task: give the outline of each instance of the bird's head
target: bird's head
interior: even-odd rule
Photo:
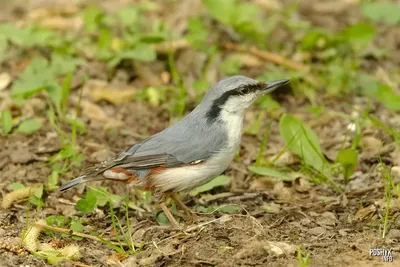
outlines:
[[[247,108],[259,97],[271,92],[276,89],[290,82],[290,80],[281,80],[270,82],[262,82],[240,75],[230,77],[219,82],[210,88],[210,89],[203,99],[200,105],[206,112],[207,119],[210,121],[216,120],[220,114],[222,110],[233,113],[243,114],[246,108]]]

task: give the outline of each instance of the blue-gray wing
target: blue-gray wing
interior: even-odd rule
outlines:
[[[141,169],[150,168],[158,166],[170,167],[194,163],[205,160],[222,149],[226,141],[226,134],[223,130],[223,126],[214,124],[214,127],[205,127],[206,125],[198,120],[186,118],[159,133],[152,136],[126,149],[117,155],[113,160],[116,166],[129,169]]]

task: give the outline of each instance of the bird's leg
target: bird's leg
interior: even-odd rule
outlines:
[[[178,229],[180,229],[178,222],[177,222],[170,211],[166,206],[164,201],[163,200],[160,204],[161,207],[171,224],[172,227]]]
[[[198,220],[200,218],[193,212],[180,200],[176,194],[172,193],[170,196],[173,201],[184,211],[188,218],[188,223],[190,224]]]

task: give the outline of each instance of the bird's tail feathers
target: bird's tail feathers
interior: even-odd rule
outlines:
[[[80,184],[85,183],[91,181],[95,181],[102,180],[106,179],[104,177],[92,176],[82,175],[62,185],[59,189],[59,191],[63,192],[68,190]]]

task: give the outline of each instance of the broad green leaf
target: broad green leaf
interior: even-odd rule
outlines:
[[[78,201],[76,205],[77,210],[82,212],[84,213],[88,213],[92,212],[96,208],[97,198],[93,195],[85,195],[87,196],[83,199],[78,200]]]
[[[158,224],[162,226],[166,226],[170,225],[170,223],[167,217],[164,212],[159,212],[156,216],[155,218]]]
[[[225,24],[231,25],[233,21],[237,18],[237,5],[238,4],[236,0],[202,0],[203,5],[204,5],[209,13],[215,18],[221,22]]]
[[[104,187],[98,187],[94,188],[89,188],[88,192],[86,193],[86,197],[94,198],[97,200],[96,204],[101,207],[105,206],[108,202],[110,197],[108,191],[107,193],[107,189]]]
[[[279,126],[281,135],[291,151],[301,157],[306,165],[312,166],[315,169],[328,176],[330,176],[330,170],[329,165],[324,158],[317,135],[306,125],[298,119],[290,115],[286,114],[281,117]]]
[[[8,109],[4,109],[2,112],[1,116],[1,120],[2,130],[3,135],[7,135],[11,130],[13,125],[12,117],[10,112]]]
[[[121,8],[118,13],[119,18],[124,26],[127,27],[133,27],[137,26],[135,24],[139,23],[139,19],[140,19],[139,15],[139,11],[137,7],[128,7],[126,8]]]
[[[269,177],[276,178],[283,181],[292,181],[293,179],[293,177],[292,177],[286,173],[281,172],[277,170],[265,167],[255,166],[249,166],[248,168],[252,173],[263,176]]]
[[[392,2],[384,1],[374,2],[376,1],[372,2],[366,3],[361,6],[361,10],[364,16],[376,22],[382,21],[387,23],[390,24],[395,24],[400,23],[400,6],[397,4]]]
[[[311,50],[315,48],[319,42],[321,40],[325,40],[325,44],[329,38],[328,34],[329,34],[326,29],[316,28],[317,29],[312,29],[308,30],[301,40],[301,43],[300,48],[304,50]]]
[[[35,132],[41,128],[42,126],[42,122],[34,120],[35,119],[31,119],[24,121],[18,126],[17,131],[17,132],[29,134]]]
[[[71,224],[70,229],[75,232],[81,232],[83,231],[83,227],[81,223],[82,222],[76,221],[72,221]]]
[[[358,24],[352,25],[343,30],[341,34],[343,38],[344,38],[352,44],[355,45],[363,45],[368,43],[373,40],[376,34],[376,31],[374,26],[370,24],[362,23]]]
[[[41,91],[43,88],[54,80],[52,73],[48,71],[49,67],[49,63],[46,59],[42,58],[34,58],[30,64],[23,72],[14,83],[11,89],[11,93],[13,97],[20,96],[27,98]]]
[[[230,182],[230,177],[228,176],[223,175],[216,177],[216,178],[209,182],[190,191],[189,195],[194,196],[204,192],[209,191],[219,186],[223,186],[229,184]]]
[[[357,79],[357,83],[360,89],[360,93],[362,94],[370,97],[375,96],[378,92],[378,83],[376,79],[376,78],[371,75],[366,74],[362,73],[359,73],[356,78]]]
[[[386,85],[382,84],[378,87],[376,94],[377,99],[378,99],[383,105],[389,109],[396,110],[400,110],[400,94],[397,94],[393,92],[392,88]]]
[[[354,166],[354,168],[357,164],[358,154],[356,150],[354,149],[343,149],[345,150],[340,150],[338,153],[336,160],[344,166]]]
[[[357,165],[358,155],[357,151],[354,149],[347,149],[343,150],[339,150],[336,160],[338,162],[342,165],[343,169],[343,174],[346,184],[348,180],[348,179],[354,172]]]
[[[191,46],[195,48],[203,51],[205,48],[205,41],[206,41],[208,37],[208,33],[207,29],[203,26],[203,23],[201,19],[197,18],[190,18],[188,24],[188,33],[186,36],[186,38],[191,45]]]
[[[163,211],[157,213],[155,218],[158,224],[162,226],[165,226],[170,225],[170,221],[169,220]],[[170,211],[176,211],[176,206],[174,205],[169,208]],[[176,216],[173,217],[179,222],[180,218]]]
[[[22,189],[26,188],[25,187],[23,184],[19,183],[11,183],[13,184],[9,184],[7,187],[7,188],[12,190],[14,191]]]
[[[137,44],[133,50],[129,50],[123,53],[122,56],[123,58],[127,58],[134,59],[142,61],[152,61],[156,59],[156,54],[152,47],[146,44],[140,43],[138,44]]]
[[[54,75],[64,75],[72,73],[76,70],[78,66],[84,65],[85,62],[81,59],[79,58],[75,58],[70,56],[53,53],[51,59],[50,69],[51,71]]]

